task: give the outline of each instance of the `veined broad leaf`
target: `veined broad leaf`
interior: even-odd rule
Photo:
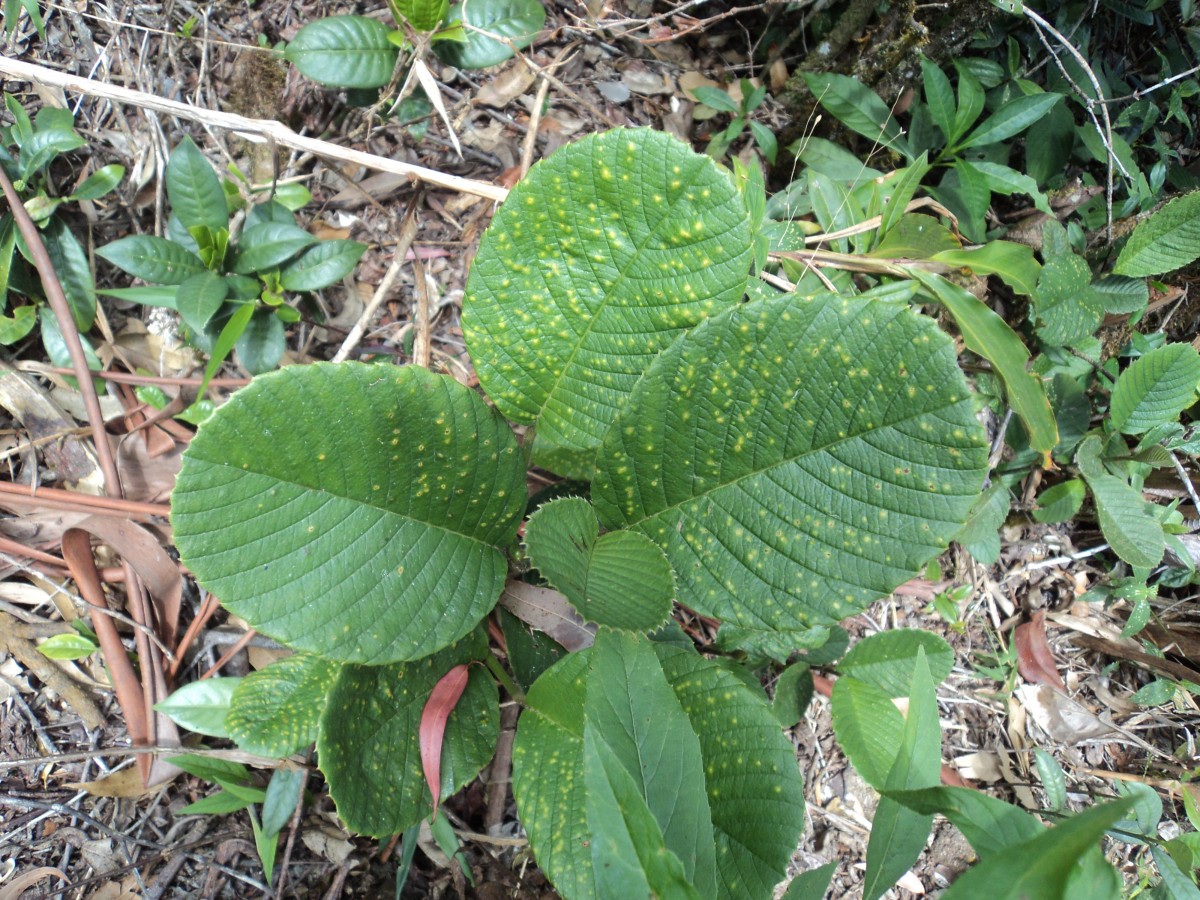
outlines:
[[[988,447],[949,339],[931,322],[899,304],[862,297],[777,298],[739,307],[698,326],[657,357],[609,432],[599,459],[592,499],[606,527],[634,527],[661,545],[676,572],[681,600],[699,612],[727,620],[733,627],[770,632],[831,624],[857,611],[909,578],[959,531],[982,484]]]
[[[584,618],[602,625],[633,631],[650,631],[663,623],[670,613],[674,590],[674,576],[662,550],[648,538],[638,532],[618,531],[599,536],[599,525],[592,505],[582,498],[566,497],[543,504],[526,525],[526,546],[534,565],[554,588],[563,592]]]
[[[666,134],[645,130],[615,130],[571,144],[537,165],[513,190],[485,235],[469,276],[463,314],[463,331],[482,386],[506,418],[538,424],[534,458],[565,475],[590,477],[594,452],[646,367],[680,332],[741,299],[752,258],[746,206],[729,178],[712,162]]]
[[[931,632],[914,629],[898,629],[872,635],[856,643],[837,665],[838,671],[882,690],[891,697],[908,696],[917,659],[923,652],[934,685],[948,677],[953,665],[953,650],[943,638]]]
[[[1200,257],[1200,190],[1172,200],[1154,213],[1137,227],[1121,251],[1114,269],[1116,274],[1129,276],[1149,276],[1162,274],[1183,267]]]
[[[1071,252],[1049,258],[1041,270],[1033,299],[1039,323],[1038,335],[1044,341],[1055,346],[1070,346],[1076,341],[1094,333],[1102,321],[1105,313],[1105,299],[1091,288],[1091,270],[1082,258]]]
[[[45,247],[60,281],[76,324],[81,332],[89,331],[94,323],[96,312],[96,296],[91,268],[86,251],[61,219],[53,218],[42,232]]]
[[[838,742],[860,776],[871,786],[882,789],[895,762],[904,734],[905,720],[886,691],[850,676],[844,676],[835,681],[831,699],[831,708],[833,723]]]
[[[234,690],[226,723],[230,738],[248,752],[269,757],[285,757],[316,741],[328,693],[339,671],[338,664],[311,654],[296,654],[274,662],[265,668],[244,677]]]
[[[506,565],[502,550],[514,536],[526,499],[522,459],[509,426],[474,393],[453,380],[416,367],[318,364],[286,368],[258,378],[212,415],[189,446],[172,500],[175,540],[187,565],[224,605],[262,631],[295,647],[341,661],[379,663],[420,658],[466,635],[495,604],[505,581]]]
[[[765,900],[783,877],[803,824],[802,786],[793,750],[761,693],[752,692],[732,671],[687,649],[654,643],[662,672],[688,721],[693,740],[698,737],[703,776],[672,780],[680,792],[704,790],[711,818],[717,876],[715,892],[700,893],[726,900]],[[599,735],[608,714],[594,708],[593,691],[604,691],[603,682],[590,689],[589,668],[627,665],[621,648],[640,641],[601,635],[599,646],[568,656],[544,673],[527,696],[528,706],[520,722],[514,753],[514,794],[539,864],[567,900],[602,897],[593,868],[588,817],[589,787],[596,779],[586,772],[585,731]],[[661,803],[678,810],[692,809],[696,798],[657,799],[656,823],[665,832]],[[635,652],[637,679],[657,679],[640,651]],[[615,654],[606,662],[591,661],[597,652]],[[691,835],[690,841],[701,841],[704,835]]]
[[[1117,431],[1133,435],[1145,433],[1157,425],[1175,421],[1181,412],[1195,401],[1200,381],[1200,356],[1190,344],[1174,343],[1154,349],[1135,361],[1120,375],[1112,394],[1110,409],[1111,426]]]
[[[397,834],[431,814],[432,802],[421,764],[418,729],[424,708],[437,682],[455,665],[479,660],[488,651],[482,631],[478,630],[469,638],[417,662],[381,666],[343,665],[329,694],[318,736],[318,757],[340,817],[356,832],[377,836]],[[452,796],[471,780],[493,754],[500,729],[496,684],[481,666],[473,666],[466,689],[447,722],[441,757],[441,798]]]
[[[285,51],[285,56],[306,76],[324,85],[349,88],[375,88],[387,85],[395,68],[399,50],[389,39],[389,29],[381,22],[364,16],[338,15],[314,20],[300,29]]]

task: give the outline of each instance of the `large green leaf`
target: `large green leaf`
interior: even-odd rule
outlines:
[[[497,65],[513,56],[514,51],[526,48],[544,25],[546,13],[540,0],[470,0],[450,8],[446,21],[447,27],[460,23],[465,30],[465,41],[441,41],[434,44],[434,51],[443,61],[459,68],[478,69]]]
[[[951,249],[940,252],[931,257],[934,261],[968,268],[978,275],[996,275],[1017,292],[1028,295],[1034,292],[1041,267],[1037,262],[1030,247],[1010,241],[994,240],[972,250]]]
[[[1188,264],[1200,257],[1200,191],[1196,191],[1170,201],[1137,227],[1119,254],[1114,270],[1117,274],[1129,276],[1146,276],[1157,275],[1172,271]]]
[[[185,137],[170,155],[166,169],[165,178],[166,188],[172,211],[186,229],[198,226],[207,226],[215,232],[229,227],[229,215],[224,191],[212,166],[199,150],[190,137]]]
[[[306,247],[316,242],[316,238],[293,223],[279,223],[271,222],[251,227],[244,232],[238,243],[237,252],[232,261],[231,270],[239,274],[249,274],[266,270],[279,265],[294,256]]]
[[[1102,533],[1116,554],[1131,566],[1146,568],[1159,564],[1165,550],[1165,537],[1163,527],[1155,514],[1154,505],[1146,501],[1140,492],[1122,479],[1108,473],[1102,462],[1102,442],[1099,436],[1091,435],[1082,442],[1076,454],[1076,462],[1092,493]]]
[[[527,523],[525,536],[527,549],[534,565],[554,588],[563,592],[584,618],[608,626],[634,631],[650,631],[663,623],[670,613],[674,590],[674,576],[662,550],[642,534],[628,531],[617,531],[600,536],[598,522],[591,504],[581,498],[567,497],[544,504]]]
[[[864,297],[777,298],[739,307],[700,325],[657,358],[608,433],[592,495],[605,526],[637,528],[662,546],[677,573],[680,602],[705,614],[728,620],[723,629],[769,631],[827,625],[849,616],[909,578],[960,529],[982,484],[988,449],[950,341],[932,322],[902,305]]]
[[[752,255],[746,206],[729,178],[711,161],[670,136],[647,130],[617,130],[583,139],[536,165],[511,193],[484,237],[469,277],[463,315],[464,334],[483,388],[508,419],[538,423],[535,457],[566,475],[590,476],[592,455],[644,369],[680,332],[741,299]]]
[[[1176,421],[1180,413],[1195,401],[1200,379],[1200,356],[1190,344],[1176,343],[1156,348],[1137,360],[1120,375],[1112,394],[1110,409],[1111,426],[1116,430],[1128,434],[1143,434],[1158,425]]]
[[[660,827],[665,848],[677,855],[687,876],[705,898],[716,894],[715,846],[708,797],[700,787],[705,778],[700,741],[666,677],[650,640],[601,630],[589,658],[584,737],[593,737],[630,776],[638,796],[644,800]]]
[[[1044,342],[1057,346],[1070,346],[1078,340],[1092,335],[1103,320],[1106,305],[1104,297],[1092,289],[1090,268],[1082,258],[1071,252],[1049,258],[1038,276],[1037,288],[1032,297],[1039,322],[1038,335]]]
[[[392,77],[399,51],[389,38],[389,29],[378,20],[356,15],[339,15],[314,20],[300,29],[285,51],[285,56],[306,76],[326,86],[353,88],[373,88],[385,86]]]
[[[488,650],[481,630],[470,638],[419,661],[382,666],[344,665],[328,697],[318,737],[318,757],[340,817],[351,829],[364,834],[383,836],[399,833],[432,813],[432,803],[420,760],[419,728],[423,710],[435,685],[453,666],[481,659]],[[472,666],[467,686],[447,722],[441,757],[441,798],[450,797],[471,780],[494,754],[499,728],[497,687],[482,666]]]
[[[657,787],[654,816],[663,834],[673,834],[659,813],[673,811],[692,817],[698,800],[685,794],[703,789],[711,816],[717,876],[715,895],[723,900],[765,900],[783,877],[803,825],[803,793],[794,751],[761,693],[752,692],[738,676],[720,664],[702,658],[690,649],[654,643],[663,671],[689,724],[691,735],[682,746],[685,771],[689,771],[693,742],[698,738],[703,770],[701,776],[673,772],[669,746],[636,719],[646,716],[647,703],[621,711],[616,706],[625,691],[609,691],[611,710],[596,709],[607,683],[591,684],[594,648],[571,654],[544,673],[528,694],[514,749],[513,791],[537,861],[567,900],[604,896],[593,869],[589,821],[589,785],[595,786],[596,774],[586,772],[585,733],[623,744],[629,754],[628,736],[636,732],[623,730],[613,739],[603,730],[619,718],[637,727],[647,748],[661,747],[665,755],[655,769],[655,754],[648,754],[646,771],[666,780],[682,795],[674,799]],[[638,649],[629,684],[661,684]],[[704,834],[688,835],[682,826],[676,833],[677,846],[703,846]],[[620,652],[597,664],[602,673],[612,666],[627,667],[627,658]],[[679,734],[673,706],[664,698],[656,702]],[[609,636],[614,641],[603,654],[640,641]],[[620,764],[636,786],[641,777]],[[620,777],[605,776],[614,784]]]
[[[339,671],[338,664],[311,654],[297,654],[280,660],[243,678],[234,690],[226,723],[230,737],[244,750],[267,757],[283,757],[298,751],[316,740],[328,693]]]
[[[328,240],[309,247],[280,270],[280,284],[287,291],[311,291],[330,286],[351,272],[366,249],[366,244],[350,240]]]
[[[523,462],[510,428],[478,395],[451,379],[416,367],[317,364],[283,369],[261,377],[238,393],[203,425],[188,448],[172,501],[175,539],[186,564],[227,607],[260,630],[296,647],[342,661],[380,663],[421,658],[465,635],[492,608],[503,587],[507,566],[501,549],[512,540],[526,501]]]
[[[689,649],[659,644],[655,648],[671,684],[700,741],[716,847],[717,897],[723,900],[766,900],[784,877],[804,825],[803,785],[792,743],[783,734],[776,718],[760,689],[752,691],[740,677],[717,661],[704,659]]]

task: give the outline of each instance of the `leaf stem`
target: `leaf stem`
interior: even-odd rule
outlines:
[[[525,694],[506,671],[495,656],[490,652],[485,655],[484,662],[492,674],[519,705],[524,706],[526,702]]]

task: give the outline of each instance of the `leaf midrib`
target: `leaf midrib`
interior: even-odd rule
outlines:
[[[837,438],[822,445],[755,469],[728,481],[718,484],[702,493],[698,493],[678,502],[666,506],[652,513],[646,514],[635,520],[628,520],[624,527],[636,527],[659,516],[685,507],[694,501],[701,500],[726,488],[736,485],[745,480],[758,477],[767,472],[823,452],[885,429],[893,429],[900,425],[970,401],[969,396],[959,400],[936,408],[923,410],[877,426],[872,428]],[[968,470],[950,469],[955,472],[963,472]],[[626,459],[633,460],[629,454],[625,454]],[[620,511],[620,503],[618,499],[616,506]],[[947,497],[956,495],[938,494]]]
[[[280,485],[300,489],[304,491],[354,503],[381,513],[452,535],[464,538],[489,549],[498,550],[499,546],[452,528],[391,510],[383,506],[322,488],[312,486],[257,470],[247,470],[231,465],[227,462],[215,462],[197,459],[196,462],[203,462],[210,467],[218,469],[226,469],[242,477],[253,475],[273,480]]]

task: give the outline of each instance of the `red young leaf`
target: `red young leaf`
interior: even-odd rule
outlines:
[[[434,814],[438,811],[441,783],[441,753],[447,720],[465,690],[469,673],[468,665],[461,664],[454,667],[437,682],[423,710],[419,730],[419,744],[423,770],[432,796]]]
[[[1047,641],[1045,627],[1045,610],[1037,610],[1032,615],[1029,621],[1018,626],[1015,631],[1015,638],[1019,673],[1028,683],[1049,685],[1065,692],[1066,686],[1056,667],[1053,656]]]

